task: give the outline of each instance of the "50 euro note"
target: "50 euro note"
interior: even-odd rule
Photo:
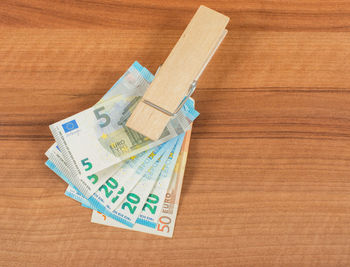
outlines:
[[[145,225],[137,223],[131,228],[95,210],[94,209],[92,213],[91,222],[125,229],[129,229],[146,233],[168,237],[172,237],[173,235],[175,224],[179,203],[181,192],[182,185],[188,152],[191,133],[192,132],[188,131],[185,136],[178,159],[177,159],[175,168],[172,174],[170,184],[165,194],[164,200],[161,207],[160,212],[155,225],[150,225],[152,224]]]
[[[62,169],[68,169],[64,173],[68,178],[79,190],[85,197],[90,197],[120,166],[118,163],[138,153],[158,145],[185,131],[189,125],[199,114],[194,108],[194,103],[191,98],[180,111],[169,123],[165,130],[161,139],[154,142],[124,126],[133,109],[140,100],[142,96],[154,77],[147,69],[143,67],[136,61],[128,70],[95,106],[85,111],[79,113],[59,123],[50,126],[57,143],[52,146],[47,153],[54,153],[63,158],[65,162],[65,166],[57,162]],[[86,117],[87,114],[91,115]]]

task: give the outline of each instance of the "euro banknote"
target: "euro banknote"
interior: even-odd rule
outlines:
[[[180,137],[175,139],[173,143],[169,146],[167,150],[162,156],[145,174],[128,194],[126,198],[120,206],[113,210],[113,214],[124,219],[124,222],[127,222],[127,226],[132,227],[135,223],[140,214],[143,209],[150,209],[151,211],[155,211],[156,205],[159,201],[158,196],[150,194],[161,172],[167,165],[171,164],[172,157],[171,153],[174,149],[178,142],[181,147],[182,141]]]
[[[183,134],[179,138],[178,142],[171,153],[170,157],[168,158],[167,163],[163,169],[149,195],[147,202],[138,217],[136,221],[138,224],[142,224],[154,228],[156,227],[156,223],[161,211],[161,206],[164,202],[166,195],[174,170],[178,158],[183,144],[185,135]]]
[[[131,114],[130,104],[136,105],[135,96],[126,96],[116,96],[68,118],[54,124],[50,125],[51,131],[63,155],[67,165],[73,176],[85,179],[89,176],[94,175],[98,172],[122,161],[128,158],[165,142],[178,135],[185,130],[176,129],[169,123],[159,140],[153,141],[132,130],[125,126],[125,121],[121,121],[122,114],[127,112]],[[188,110],[194,110],[193,105],[190,98],[183,107]]]
[[[77,181],[71,173],[58,146],[53,144],[45,154],[60,171],[64,176],[67,179],[74,184],[74,185],[82,194],[88,198],[95,192],[99,189],[101,185],[105,183],[109,178],[119,171],[119,169],[123,166],[124,162],[120,162],[119,164],[113,165],[95,174],[86,177],[86,180],[79,180]],[[135,157],[140,158],[143,156],[142,152]],[[88,179],[92,182],[87,182]]]
[[[183,139],[183,134],[159,146],[145,159],[140,158],[142,161],[142,165],[133,159],[128,160],[114,176],[109,178],[99,189],[93,196],[87,199],[81,194],[77,188],[73,186],[60,170],[53,163],[52,158],[48,160],[47,165],[52,170],[70,185],[67,189],[65,194],[80,202],[86,206],[97,210],[122,223],[130,227],[133,226],[146,201],[154,204],[154,197],[149,201],[148,196],[159,174],[164,170],[168,170],[170,165],[177,159],[178,154],[178,150],[173,147],[181,147]],[[117,193],[115,199],[122,199],[120,207],[116,210],[112,209],[106,204],[108,199],[113,199],[113,192]],[[152,206],[154,211],[156,206]],[[122,200],[126,197],[125,201]]]
[[[58,144],[55,143],[47,152],[57,154],[55,158],[63,158],[65,162],[65,166],[61,165],[61,161],[54,162],[79,190],[84,195],[88,198],[120,167],[120,164],[109,164],[107,159],[99,156],[106,155],[110,159],[118,162],[141,151],[155,146],[186,130],[191,122],[198,116],[198,112],[194,108],[192,98],[188,101],[175,118],[171,120],[165,132],[172,133],[156,143],[150,141],[143,137],[144,145],[140,144],[139,134],[123,126],[143,93],[153,79],[153,75],[145,68],[141,66],[138,62],[135,62],[122,77],[117,82],[103,97],[97,104],[101,105],[111,100],[119,101],[114,107],[112,113],[119,118],[117,124],[114,120],[110,123],[118,126],[116,132],[112,126],[101,127],[95,124],[95,135],[91,132],[84,132],[79,126],[81,123],[74,119],[62,124],[62,131],[58,133],[61,137],[64,131],[71,143],[76,148],[74,151],[78,152],[79,156],[74,156],[66,141],[59,138]],[[134,151],[126,155],[125,140],[132,141]],[[109,116],[110,120],[114,119],[115,117],[104,114],[96,115],[96,119],[101,115],[100,120],[104,121],[105,116]],[[94,151],[94,146],[87,148],[86,143],[93,144],[96,140],[98,150]],[[98,106],[94,111],[99,110],[102,106]],[[121,153],[115,153],[115,151],[125,151]],[[99,162],[94,162],[94,159],[99,159]],[[120,109],[124,104],[124,110]],[[119,111],[116,115],[114,111]],[[130,141],[127,146],[131,145]]]
[[[191,132],[189,130],[185,136],[177,162],[173,173],[169,187],[166,192],[165,196],[165,200],[162,204],[161,210],[155,226],[145,225],[140,224],[136,223],[132,228],[130,228],[123,224],[95,210],[94,209],[92,213],[91,222],[114,227],[133,230],[156,235],[167,237],[172,237],[174,232],[175,224],[179,203],[182,185],[188,152]]]
[[[87,206],[89,206],[90,205],[88,200],[77,190],[76,190],[74,186],[70,185],[69,184],[65,192],[65,195]]]
[[[82,192],[88,199],[110,176],[110,175],[117,171],[120,166],[118,164],[111,166],[107,172],[102,172],[95,175],[99,177],[98,181],[94,183],[89,183],[85,180],[77,179],[77,177],[72,174],[64,159],[64,157],[56,141],[45,153],[47,157],[51,159],[54,163],[64,175],[67,178],[72,181],[79,191]],[[123,95],[127,95],[133,92],[139,88],[143,88],[149,85],[153,79],[153,75],[145,68],[135,61],[116,83],[112,87],[99,101],[98,103],[105,101],[113,97]]]
[[[171,119],[159,140],[153,141],[124,126],[145,91],[153,79],[153,75],[136,61],[117,82],[102,98],[97,104],[88,109],[50,126],[52,132],[57,142],[50,147],[46,153],[49,159],[45,164],[67,182],[68,186],[65,194],[82,203],[82,206],[94,209],[111,218],[115,221],[133,229],[140,227],[154,229],[159,228],[158,221],[169,226],[161,226],[158,232],[162,231],[172,235],[173,225],[168,219],[173,218],[175,223],[177,207],[175,202],[168,211],[169,216],[162,217],[168,202],[169,190],[172,186],[177,188],[179,184],[173,184],[173,176],[178,165],[180,152],[183,153],[184,133],[190,129],[193,121],[199,114],[194,108],[193,98],[188,100],[177,115]],[[172,195],[176,196],[175,190]]]
[[[132,186],[129,184],[133,182],[131,178],[140,179],[147,170],[151,167],[153,163],[161,157],[165,150],[167,143],[164,143],[159,146],[149,150],[141,153],[121,163],[121,166],[113,174],[109,175],[104,183],[100,185],[97,189],[103,190],[105,186],[104,184],[106,183],[112,187],[111,182],[118,183],[115,179],[117,179],[121,185],[117,191],[117,196],[113,196],[115,200],[119,195],[122,199],[126,192]],[[56,156],[60,153],[47,153],[48,159],[46,165],[67,183],[77,191],[81,196],[86,197],[79,189],[79,187],[75,186],[67,176],[66,176],[64,168],[60,168],[66,163],[60,158]],[[95,198],[99,197],[98,192],[87,198],[91,202],[96,201]],[[122,184],[125,184],[126,190]]]
[[[143,206],[143,204],[147,199],[149,193],[152,189],[155,182],[159,176],[159,173],[169,170],[169,165],[176,161],[179,149],[174,149],[174,147],[181,147],[183,139],[183,135],[181,135],[165,143],[157,148],[164,146],[164,156],[160,151],[159,153],[157,162],[155,162],[157,152],[156,151],[152,153],[153,161],[149,161],[148,165],[144,166],[147,161],[143,162],[143,166],[139,167],[139,170],[143,168],[144,172],[137,172],[137,160],[128,160],[129,163],[124,164],[119,171],[114,176],[109,178],[99,189],[93,196],[80,202],[90,205],[93,208],[107,214],[108,213],[113,217],[131,226],[135,221]],[[82,200],[83,195],[77,189],[70,186],[66,191],[66,195],[68,195],[79,201]],[[69,180],[65,178],[61,171],[53,164],[54,160],[51,157],[49,167],[64,180],[69,183]],[[114,211],[118,206],[122,206],[118,211]],[[125,212],[130,211],[129,217]],[[137,198],[134,202],[132,198]],[[123,201],[126,196],[127,200]],[[158,159],[162,156],[162,160]]]
[[[135,61],[129,68],[122,76],[98,102],[100,103],[109,99],[116,96],[123,95],[127,95],[131,92],[137,90],[140,86],[141,88],[149,85],[153,79],[153,75],[145,68]],[[57,143],[54,143],[49,149],[46,153],[53,153],[60,152],[58,147]],[[56,156],[60,158],[64,156],[60,153]],[[65,168],[69,170],[67,166],[63,167],[61,168]],[[63,161],[65,160],[60,160]]]
[[[156,161],[154,163],[148,170],[148,171],[144,173],[142,177],[133,177],[133,181],[126,181],[124,186],[125,190],[125,194],[129,194],[131,192],[135,194],[135,186],[140,187],[140,185],[142,185],[146,186],[147,182],[157,178],[162,168],[172,149],[175,145],[177,141],[178,138],[174,138],[166,143],[167,144],[164,148],[164,152],[160,158]],[[120,206],[121,202],[125,199],[121,198],[120,198],[116,201],[113,200],[115,199],[110,198],[106,200],[107,207],[108,206],[110,206],[110,209],[113,210]]]
[[[119,175],[118,173],[106,182],[106,185],[103,185],[99,190],[95,192],[93,196],[88,199],[89,203],[93,208],[98,209],[102,212],[111,212],[122,203],[129,193],[134,187],[137,183],[147,172],[160,157],[165,153],[168,148],[169,142],[167,142],[155,148],[152,153],[148,156],[142,164],[137,167],[131,167],[132,173],[128,172],[128,174],[123,173],[123,168],[121,173]],[[111,186],[111,179],[113,180],[113,184],[117,184],[117,187]],[[111,199],[111,205],[108,204],[108,199]],[[119,217],[115,214],[110,215]]]

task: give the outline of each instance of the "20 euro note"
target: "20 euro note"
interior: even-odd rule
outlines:
[[[133,187],[128,183],[136,183],[158,158],[162,156],[166,148],[167,143],[164,143],[159,146],[149,150],[143,152],[121,163],[121,166],[113,174],[109,175],[104,183],[100,185],[97,189],[101,190],[106,189],[106,197],[107,195],[107,189],[106,185],[115,189],[119,184],[118,190],[115,190],[117,195],[112,199],[116,200],[120,197],[122,200],[127,192]],[[78,195],[84,197],[82,193],[67,177],[65,173],[65,169],[61,167],[65,163],[60,161],[62,160],[56,156],[59,153],[53,154],[48,153],[49,160],[45,164],[61,178],[78,192]],[[99,192],[96,192],[86,200],[92,203],[102,201],[103,197],[99,195]],[[113,191],[108,191],[108,196],[112,195]],[[105,170],[100,171],[105,173]],[[134,178],[137,181],[133,181]]]
[[[111,187],[115,183],[105,185],[105,194],[97,192],[93,195],[98,199],[99,204],[91,203],[90,205],[86,199],[82,199],[80,193],[71,188],[67,188],[66,195],[82,203],[86,207],[94,209],[131,227],[135,222],[150,227],[155,228],[167,191],[170,182],[172,177],[174,168],[178,158],[184,139],[184,134],[177,137],[176,143],[173,147],[169,146],[169,151],[163,154],[163,162],[166,158],[165,164],[159,161],[147,172],[129,194],[127,198],[119,209],[111,211],[111,205],[110,201],[113,200],[112,191],[106,190],[110,186],[110,190],[115,189]],[[158,168],[163,165],[161,170]],[[160,170],[160,175],[157,174]],[[116,216],[119,218],[114,218]]]
[[[137,156],[126,161],[117,173],[111,177],[88,199],[83,196],[76,187],[74,187],[61,171],[52,163],[54,155],[52,155],[47,162],[47,166],[69,184],[65,194],[80,202],[86,206],[93,208],[131,227],[136,219],[136,217],[132,219],[124,211],[128,211],[127,207],[131,207],[130,211],[136,216],[135,212],[140,213],[136,209],[141,207],[131,206],[133,204],[137,204],[144,199],[146,199],[151,189],[146,183],[145,181],[141,182],[141,187],[139,186],[134,187],[135,183],[139,185],[138,180],[155,180],[162,168],[161,168],[171,152],[177,141],[182,136],[180,136],[146,152],[143,152],[137,155]],[[125,197],[127,197],[118,212],[111,210],[107,203],[108,198],[112,200],[112,203],[119,199],[122,203]],[[138,198],[137,203],[130,200],[131,196],[133,198]],[[155,168],[155,162],[159,162],[158,163]],[[132,193],[128,194],[131,189]],[[163,160],[159,160],[162,156]]]
[[[151,141],[146,139],[137,133],[123,126],[137,103],[154,77],[146,68],[142,67],[139,63],[135,62],[127,71],[99,102],[101,104],[111,99],[123,99],[114,108],[113,114],[119,118],[118,122],[114,121],[115,116],[109,116],[111,122],[114,126],[106,126],[106,121],[99,125],[95,125],[95,136],[84,135],[85,131],[81,131],[80,122],[74,119],[62,124],[61,133],[58,129],[57,133],[61,137],[63,133],[67,135],[68,140],[77,148],[76,152],[81,152],[87,142],[91,144],[90,140],[95,141],[98,139],[98,146],[101,145],[100,149],[107,153],[112,152],[109,158],[118,162],[139,152],[157,145],[184,131],[193,120],[198,116],[198,112],[194,110],[193,100],[189,100],[176,116],[170,121],[165,131],[172,134],[150,145]],[[101,154],[101,150],[96,152],[92,149],[82,156],[74,156],[67,143],[64,138],[58,138],[62,141],[54,146],[62,151],[65,162],[65,168],[70,169],[65,174],[72,182],[86,197],[90,197],[102,183],[104,183],[118,166],[117,164],[111,165],[109,161],[99,157]],[[102,114],[99,105],[94,111],[95,119],[100,118],[99,121],[108,120],[106,114]],[[96,164],[92,158],[91,154],[100,159]],[[103,172],[96,173],[105,168],[108,165],[110,169]],[[125,147],[125,140],[131,141]],[[115,127],[119,130],[114,131]],[[123,104],[124,102],[124,109],[122,109]],[[75,138],[70,136],[75,135]]]
[[[133,218],[130,214],[137,216],[138,211],[137,210],[137,204],[141,201],[143,197],[141,193],[145,193],[145,197],[146,199],[151,189],[146,192],[141,191],[143,190],[147,190],[147,187],[136,190],[139,180],[150,179],[152,175],[158,176],[159,172],[161,171],[161,167],[165,162],[164,157],[168,157],[177,140],[176,138],[161,145],[163,147],[159,150],[158,157],[155,152],[155,155],[152,160],[144,163],[140,169],[144,169],[142,173],[137,171],[134,175],[130,176],[126,181],[122,182],[120,174],[110,178],[92,197],[88,199],[88,206],[85,201],[81,203],[85,206],[96,210],[130,227],[132,227],[137,217]],[[112,200],[112,206],[115,200],[119,200],[119,206],[117,203],[116,207],[121,206],[116,210],[107,203],[108,199]]]
[[[157,160],[153,162],[151,167],[147,169],[147,170],[137,177],[133,177],[132,181],[130,179],[124,182],[124,198],[121,197],[116,200],[113,196],[116,194],[112,194],[111,197],[104,199],[106,204],[106,206],[108,206],[110,210],[114,210],[119,207],[124,200],[125,196],[129,194],[130,191],[134,190],[136,185],[138,185],[140,181],[144,181],[146,179],[150,179],[154,176],[156,172],[161,171],[162,166],[158,166],[162,162],[164,161],[164,157],[168,157],[169,152],[174,146],[177,140],[177,138],[173,138],[165,143],[164,149],[162,154],[160,158],[159,156]],[[155,165],[159,167],[155,168],[154,164]]]
[[[157,224],[154,228],[136,223],[131,229],[123,224],[104,215],[95,210],[94,209],[92,213],[91,222],[120,228],[129,229],[142,232],[168,237],[172,237],[174,230],[176,217],[179,203],[182,185],[188,152],[191,132],[189,131],[185,134],[185,138],[171,179],[170,185],[165,195],[165,199],[162,204],[161,211],[157,220]]]
[[[134,225],[136,220],[144,207],[150,209],[156,208],[156,205],[151,204],[157,204],[159,200],[156,195],[149,195],[154,185],[162,170],[167,165],[171,162],[172,156],[171,154],[174,149],[179,141],[182,143],[181,135],[177,138],[173,139],[167,142],[173,142],[168,147],[167,151],[163,154],[161,158],[156,161],[153,165],[143,176],[128,194],[126,198],[123,202],[117,209],[113,210],[113,214],[123,219],[125,224],[130,227]],[[147,201],[151,202],[146,206],[144,206]]]
[[[137,183],[146,173],[152,166],[166,151],[171,144],[169,141],[153,149],[148,151],[152,151],[138,166],[125,164],[126,168],[121,168],[120,172],[119,172],[108,180],[105,184],[101,186],[99,190],[95,192],[93,196],[88,199],[89,202],[92,207],[101,211],[102,212],[111,212],[122,203],[129,193]],[[111,199],[111,204],[108,204],[108,199]],[[111,216],[115,216],[112,213]]]
[[[183,134],[167,142],[167,150],[142,177],[136,185],[137,186],[129,185],[134,183],[135,177],[130,177],[127,185],[132,189],[125,199],[117,210],[112,209],[111,206],[115,201],[114,194],[117,198],[122,197],[118,194],[128,192],[125,186],[119,186],[121,183],[119,175],[112,177],[88,200],[82,197],[82,195],[72,187],[68,187],[65,194],[82,203],[84,206],[95,209],[131,227],[135,222],[139,214],[144,210],[149,210],[150,213],[154,215],[161,207],[163,197],[159,195],[156,195],[156,192],[161,192],[161,190],[152,190],[156,181],[161,177],[163,181],[165,176],[172,172],[178,157],[182,143],[185,135]],[[170,181],[171,174],[169,174],[169,179]],[[121,187],[122,191],[118,191]],[[150,194],[150,192],[154,192],[154,194]]]

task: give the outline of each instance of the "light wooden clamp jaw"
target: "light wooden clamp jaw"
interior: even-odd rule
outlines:
[[[126,124],[126,126],[144,135],[153,140],[158,139],[171,118],[180,110],[182,106],[195,89],[197,81],[227,33],[226,26],[229,20],[228,17],[204,6],[200,6],[157,74],[141,100],[136,107]]]

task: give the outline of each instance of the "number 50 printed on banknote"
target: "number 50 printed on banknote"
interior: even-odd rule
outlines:
[[[174,171],[172,173],[167,189],[161,192],[165,195],[164,196],[157,207],[158,211],[154,218],[155,223],[140,224],[139,221],[131,228],[95,210],[92,213],[91,222],[121,228],[133,230],[166,237],[172,237],[174,231],[176,218],[180,199],[182,185],[189,147],[191,132],[190,130],[186,133]]]

